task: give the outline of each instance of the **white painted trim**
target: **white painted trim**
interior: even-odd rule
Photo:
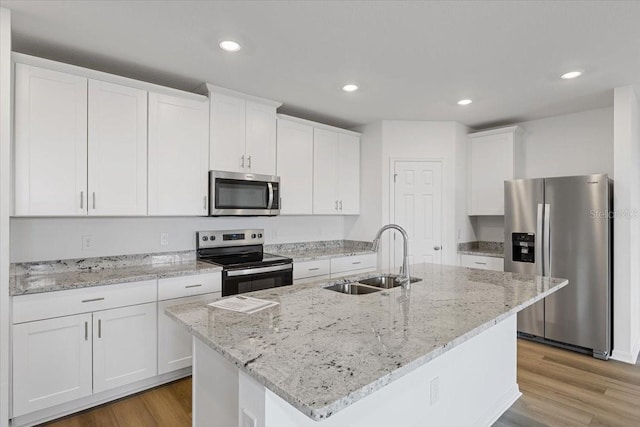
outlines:
[[[517,134],[523,132],[523,128],[519,126],[515,125],[515,126],[502,127],[493,129],[486,130],[470,133],[466,136],[471,137],[479,137],[492,135],[513,132]]]
[[[172,372],[120,387],[60,405],[39,411],[16,418],[12,420],[12,427],[18,427],[33,426],[90,408],[159,386],[191,375],[191,368],[189,367]]]
[[[444,188],[446,188],[446,179],[445,175],[446,165],[446,161],[443,157],[421,158],[397,157],[389,157],[389,164],[389,220],[390,223],[395,223],[395,187],[394,182],[395,166],[396,162],[435,162],[440,163],[441,167],[441,235],[441,239],[444,239],[444,229],[443,225],[445,220],[446,208],[444,201]],[[388,265],[390,269],[395,267],[394,263],[395,259],[393,252],[394,249],[393,240],[389,238],[388,245]]]
[[[277,109],[282,106],[282,102],[267,99],[244,93],[230,89],[218,86],[209,83],[205,83],[196,89],[196,92],[204,95],[208,95],[214,93],[231,96],[266,105],[271,106]]]
[[[48,69],[98,80],[130,87],[157,93],[189,99],[197,101],[204,101],[208,98],[200,94],[180,90],[151,83],[133,79],[104,72],[46,59],[24,54],[12,52],[12,61],[15,63],[20,63]]]
[[[277,114],[277,118],[301,124],[310,126],[321,129],[332,131],[354,136],[361,137],[362,133],[354,131],[344,129],[329,125],[300,118],[284,114]]]
[[[0,99],[0,427],[8,427],[9,419],[10,397],[10,308],[9,285],[10,253],[10,224],[9,220],[11,205],[11,173],[12,167],[11,162],[12,104],[12,83],[11,43],[11,11],[3,7],[0,11],[0,91],[3,95]]]
[[[640,354],[640,336],[632,348],[630,352],[622,351],[614,349],[611,355],[611,359],[622,362],[630,364],[637,364]]]

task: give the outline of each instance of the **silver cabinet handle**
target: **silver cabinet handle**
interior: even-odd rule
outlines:
[[[335,204],[335,209],[337,212],[338,208],[338,202],[336,199]]]
[[[88,322],[86,321],[84,322],[85,332],[85,341],[88,341]]]
[[[434,249],[436,251],[438,251],[442,249],[442,247],[440,246],[434,246],[433,250]]]
[[[84,209],[84,193],[85,192],[81,191],[81,198],[80,205],[80,209]]]
[[[248,156],[248,160],[247,158],[248,164],[248,168],[251,169],[251,157],[253,156]]]
[[[85,303],[92,302],[101,301],[105,299],[104,297],[100,297],[96,298],[84,300],[80,301],[83,303]]]
[[[245,155],[242,155],[241,158],[241,167],[244,168],[245,166]]]
[[[206,209],[207,211],[207,196],[205,195],[203,199],[204,199],[203,207],[205,211]]]
[[[488,263],[484,262],[474,262],[476,264],[481,265],[485,265]]]
[[[196,284],[192,285],[188,285],[184,287],[186,288],[193,288],[200,287],[203,285],[201,284]]]
[[[342,211],[343,207],[343,201],[341,200],[340,199],[339,206],[340,211]]]
[[[96,194],[94,191],[92,194],[92,200],[93,208],[95,211],[96,207]]]
[[[101,319],[98,319],[98,338],[101,338]]]
[[[308,271],[316,271],[320,269],[321,268],[318,267],[314,268],[309,268]]]
[[[352,265],[356,265],[361,264],[361,261],[356,261],[358,262],[352,262]]]

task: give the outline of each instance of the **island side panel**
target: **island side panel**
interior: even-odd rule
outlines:
[[[370,395],[321,421],[315,421],[305,415],[278,396],[251,379],[246,381],[265,390],[264,413],[257,413],[258,406],[253,405],[252,415],[257,418],[259,427],[387,427],[391,425],[401,425],[405,427],[446,426],[491,426],[521,395],[516,380],[516,315],[510,317]],[[257,390],[253,390],[253,397],[260,394]]]
[[[192,399],[192,426],[222,427],[239,426],[238,410],[239,404],[239,372],[236,367],[194,336],[193,342]]]

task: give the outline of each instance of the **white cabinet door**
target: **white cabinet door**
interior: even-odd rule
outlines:
[[[313,214],[313,127],[281,119],[278,121],[277,138],[277,172],[281,180],[281,215]]]
[[[337,132],[316,128],[314,129],[313,190],[313,214],[338,214],[338,199],[337,195],[338,175],[338,136]]]
[[[91,395],[92,391],[92,346],[91,313],[18,324],[13,326],[13,416],[15,417]]]
[[[480,269],[485,270],[500,271],[504,271],[504,262],[503,258],[481,256],[477,255],[461,254],[461,266],[466,267]]]
[[[16,63],[15,74],[15,216],[41,215],[54,216],[86,215],[87,211],[87,79],[78,76]]]
[[[208,102],[181,98],[149,92],[149,139],[148,143],[149,157],[148,183],[149,193],[149,215],[207,215],[208,211],[207,199],[208,195],[208,154],[209,150],[208,127]]]
[[[93,391],[96,393],[148,378],[155,376],[157,372],[157,306],[155,302],[145,304],[101,311],[93,313]]]
[[[345,134],[338,134],[338,189],[339,209],[341,214],[359,214],[360,208],[360,142],[359,137]]]
[[[162,301],[158,301],[158,375],[160,375],[192,365],[192,335],[165,314],[165,309],[170,306],[203,301],[213,299],[222,295],[220,292],[216,292],[192,297],[187,297]]]
[[[246,171],[251,173],[269,175],[275,175],[276,169],[276,110],[273,106],[247,101],[246,106]]]
[[[247,162],[245,155],[246,121],[246,101],[243,99],[216,93],[210,93],[210,166],[212,170],[217,170],[237,172],[244,172]]]
[[[90,215],[145,215],[147,211],[147,91],[89,79],[88,144],[88,194],[89,198],[88,209]]]

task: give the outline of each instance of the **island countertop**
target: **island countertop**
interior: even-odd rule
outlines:
[[[210,308],[204,302],[169,307],[165,312],[208,346],[312,419],[321,420],[328,417],[484,331],[501,321],[566,285],[568,280],[430,264],[413,265],[411,275],[422,280],[412,284],[409,291],[400,287],[364,295],[346,295],[323,288],[332,284],[356,281],[387,272],[370,273],[338,279],[277,288],[250,293],[254,297],[278,301],[279,305],[251,315]]]

